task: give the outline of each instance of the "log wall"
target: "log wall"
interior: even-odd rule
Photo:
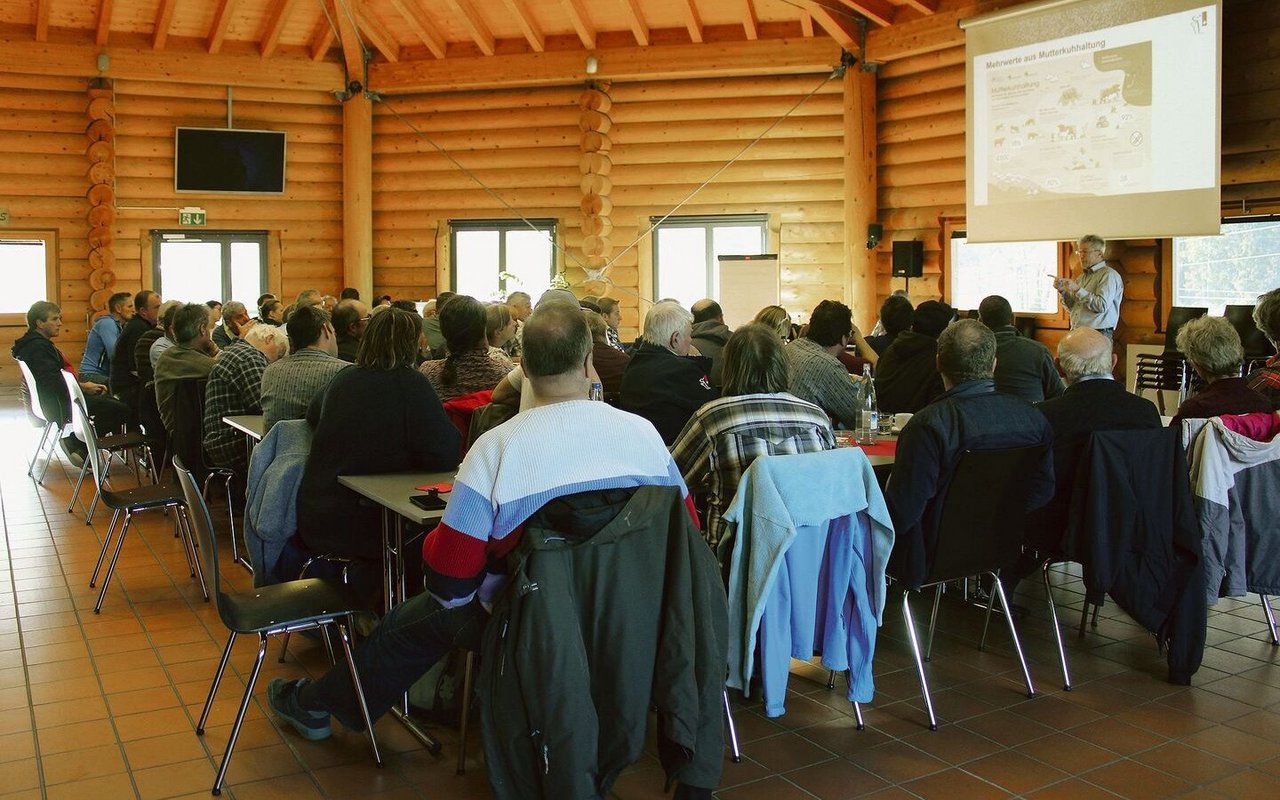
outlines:
[[[525,216],[559,219],[566,276],[579,294],[606,292],[620,300],[624,328],[634,334],[640,322],[639,295],[650,296],[652,241],[647,237],[627,248],[648,229],[650,216],[663,216],[822,81],[821,75],[766,78],[619,83],[611,85],[607,152],[610,163],[608,195],[612,265],[607,274],[613,286],[587,280],[582,224],[583,212],[583,136],[598,136],[599,130],[583,130],[582,86],[469,93],[426,94],[389,98],[374,109],[374,291],[417,297],[433,297],[447,262],[447,223],[450,218],[511,218],[513,214],[431,145],[430,138]],[[820,298],[844,298],[842,89],[839,81],[829,81],[795,113],[680,209],[679,214],[768,213],[782,258],[783,303],[790,310],[809,310]],[[592,253],[599,242],[585,242]]]

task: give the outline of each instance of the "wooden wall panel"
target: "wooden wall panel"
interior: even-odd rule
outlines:
[[[86,174],[90,163],[84,153],[90,141],[85,137],[88,81],[0,73],[0,150],[5,156],[0,163],[0,207],[9,210],[8,230],[36,229],[57,233],[57,297],[51,298],[62,306],[64,326],[56,342],[77,365],[84,346],[89,299],[86,216],[90,206],[85,196],[89,185]],[[20,380],[17,365],[9,355],[13,342],[26,332],[25,324],[0,327],[0,393],[16,392]]]
[[[579,294],[600,293],[602,284],[587,283],[581,221],[579,87],[396,97],[374,108],[374,291],[424,298],[436,295],[437,260],[448,259],[447,248],[439,247],[451,218],[512,218],[512,214],[430,144],[437,143],[526,217],[552,217],[559,221],[567,276]],[[627,336],[636,332],[641,320],[639,293],[652,286],[649,218],[667,213],[822,81],[822,75],[768,78],[643,82],[611,85],[610,107],[612,259],[609,294],[619,299]],[[783,256],[783,301],[789,310],[806,312],[822,298],[844,296],[843,145],[841,85],[832,80],[681,209],[680,214],[768,213]]]
[[[115,82],[117,202],[119,206],[114,251],[121,278],[135,281],[124,286],[131,290],[151,285],[149,231],[158,228],[177,229],[177,207],[192,205],[207,209],[207,230],[271,230],[279,248],[265,287],[288,301],[305,287],[335,294],[342,288],[342,109],[333,96],[324,92],[290,91],[233,87],[230,95],[233,127],[286,131],[286,193],[279,196],[177,194],[173,189],[174,127],[225,127],[227,122],[228,87],[119,80]],[[177,298],[198,301],[208,298]]]

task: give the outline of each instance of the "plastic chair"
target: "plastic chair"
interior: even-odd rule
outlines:
[[[123,513],[123,520],[94,609],[96,615],[100,611],[134,513],[145,510],[161,508],[174,511],[177,534],[182,537],[192,578],[198,576],[205,601],[209,599],[207,587],[194,547],[183,497],[178,487],[170,484],[154,484],[115,492],[106,486],[105,469],[101,462],[101,448],[82,401],[78,399],[72,402],[72,413],[80,418],[74,423],[85,433],[87,450],[86,461],[90,464],[100,499],[113,513],[89,586],[95,587],[118,521]]]
[[[984,649],[991,611],[995,601],[999,599],[1026,683],[1028,697],[1035,697],[1035,690],[999,574],[1000,568],[1014,563],[1022,551],[1029,484],[1024,477],[1034,472],[1046,449],[1043,445],[987,450],[964,450],[945,495],[928,572],[920,586],[908,586],[903,596],[903,610],[931,730],[936,731],[938,726],[923,664],[930,659],[932,641],[943,584],[980,574],[987,574],[993,579],[979,649]],[[912,589],[936,587],[928,639],[922,650],[909,602]],[[1052,622],[1056,633],[1058,629],[1055,612]]]
[[[1166,319],[1164,349],[1166,353],[1177,353],[1176,339],[1178,331],[1186,323],[1192,320],[1206,315],[1208,311],[1207,307],[1192,307],[1172,306]]]
[[[220,619],[230,633],[196,728],[197,735],[202,736],[237,636],[243,634],[255,634],[259,641],[256,658],[248,679],[212,789],[212,795],[219,795],[265,656],[269,636],[296,631],[319,629],[326,636],[329,626],[334,627],[339,635],[376,764],[381,768],[382,762],[351,649],[351,631],[359,605],[343,585],[320,579],[304,579],[261,587],[242,593],[228,593],[222,588],[217,545],[208,508],[191,472],[175,456],[173,466],[190,513],[196,548],[214,590]]]
[[[16,358],[26,391],[29,411],[35,423],[42,426],[41,440],[32,456],[27,474],[41,484],[44,476],[53,457],[53,448],[61,437],[65,424],[60,424],[48,418],[45,414],[41,404],[35,379],[28,365],[20,359]],[[38,478],[33,474],[35,465],[41,453],[46,451],[46,442],[48,444],[45,463]]]
[[[1275,351],[1268,339],[1257,327],[1253,318],[1254,305],[1226,305],[1224,316],[1237,332],[1240,337],[1246,360],[1266,359],[1273,355]]]
[[[1140,395],[1146,390],[1153,390],[1157,392],[1156,401],[1161,415],[1165,414],[1164,392],[1169,391],[1177,392],[1179,405],[1185,398],[1188,386],[1188,365],[1182,353],[1167,351],[1159,354],[1139,354],[1136,359],[1135,392]]]
[[[137,465],[136,455],[138,451],[146,446],[146,437],[140,433],[122,432],[103,435],[98,437],[98,445],[103,452],[113,455],[132,450],[136,453],[133,467],[135,482],[142,485]],[[62,375],[72,402],[78,399],[84,409],[88,406],[77,377],[64,370]],[[81,488],[90,470],[90,464],[87,458],[82,466],[67,509],[67,513],[72,513]],[[85,525],[90,523],[100,496],[96,491],[92,503],[86,507]],[[72,431],[81,441],[85,441],[85,435],[76,424],[78,418],[73,413],[72,424]]]

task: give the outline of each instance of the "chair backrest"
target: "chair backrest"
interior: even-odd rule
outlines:
[[[1246,358],[1255,357],[1267,357],[1273,354],[1274,350],[1264,334],[1257,327],[1253,318],[1254,305],[1226,305],[1224,315],[1239,334]]]
[[[74,406],[75,401],[79,400],[81,407],[87,409],[87,403],[78,380],[75,375],[63,369],[61,374],[68,391],[68,395],[73,402],[72,415],[70,422],[72,432],[82,441],[86,441],[82,431],[83,425],[87,418],[78,414]]]
[[[203,481],[208,471],[203,451],[203,414],[207,380],[188,377],[176,382],[173,397],[173,430],[168,431],[170,452],[181,459],[198,480]]]
[[[1041,445],[987,450],[964,450],[945,494],[925,584],[960,578],[1010,565],[1019,553],[1024,541],[1026,506],[1031,486],[1028,476],[1034,474],[1047,448]]]
[[[1164,348],[1166,352],[1177,352],[1176,337],[1179,329],[1187,322],[1207,314],[1207,307],[1187,307],[1175,306],[1170,308],[1165,327],[1165,337]]]
[[[179,456],[173,456],[172,463],[185,499],[187,517],[191,524],[193,538],[198,557],[202,559],[201,565],[207,584],[217,601],[220,615],[224,614],[224,593],[221,586],[217,543],[209,511],[203,495],[192,472],[184,464]]]
[[[87,451],[85,457],[91,468],[95,481],[100,490],[106,487],[106,466],[102,460],[96,433],[91,423],[83,395],[79,394],[72,402],[72,424],[77,436],[85,443]]]
[[[44,424],[48,424],[49,420],[42,407],[35,379],[28,365],[22,359],[16,359],[18,364],[26,390],[30,412]]]

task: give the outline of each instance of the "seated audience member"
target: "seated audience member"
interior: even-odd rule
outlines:
[[[770,305],[761,309],[753,319],[753,323],[762,324],[775,331],[782,342],[786,343],[792,340],[792,328],[790,316],[784,307],[776,305]]]
[[[707,492],[708,512],[704,534],[714,549],[724,535],[723,513],[733,500],[741,475],[758,456],[815,452],[835,447],[834,435],[828,415],[819,407],[788,393],[788,365],[784,346],[773,328],[753,323],[736,329],[725,346],[722,396],[697,410],[672,446],[672,454],[691,492]]]
[[[597,300],[601,315],[606,323],[606,340],[609,346],[622,352],[623,348],[618,330],[621,322],[620,304],[616,298],[602,297]]]
[[[532,300],[529,294],[521,291],[511,292],[504,303],[512,309],[512,315],[517,319],[517,328],[515,336],[509,340],[504,350],[511,359],[517,360],[521,357],[522,327],[523,323],[532,313]]]
[[[154,380],[155,367],[161,355],[168,349],[176,344],[173,328],[176,313],[184,304],[179,301],[166,301],[161,305],[158,329],[143,335],[138,341],[139,348],[145,343],[149,342],[146,353],[148,365],[145,369],[139,364],[139,376],[150,376],[150,381]]]
[[[1205,316],[1187,322],[1179,329],[1176,339],[1177,349],[1184,354],[1189,364],[1207,385],[1182,403],[1170,424],[1175,427],[1184,419],[1213,417],[1223,415],[1273,411],[1271,400],[1248,386],[1248,381],[1240,376],[1243,359],[1243,349],[1238,332],[1225,318]]]
[[[1260,296],[1253,312],[1254,323],[1275,349],[1280,353],[1280,287]],[[1248,386],[1271,400],[1273,409],[1280,410],[1280,354],[1270,358],[1265,365],[1254,370],[1248,377]]]
[[[227,346],[242,334],[244,329],[252,322],[244,304],[233,300],[224,304],[222,314],[223,324],[212,331],[212,341],[220,348]]]
[[[789,365],[789,386],[792,394],[823,409],[833,421],[851,429],[858,426],[862,394],[860,383],[851,379],[846,368],[839,360],[837,354],[843,352],[855,332],[850,308],[839,301],[823,300],[815,307],[804,335],[788,344],[785,349]]]
[[[308,288],[300,291],[293,305],[295,309],[307,306],[318,306],[322,304],[322,296],[318,289]]]
[[[323,391],[335,374],[350,365],[338,357],[336,336],[328,314],[318,307],[319,303],[298,307],[285,326],[289,338],[290,354],[267,367],[262,378],[261,400],[264,417],[263,428],[264,434],[279,420],[304,418],[313,399]]]
[[[208,309],[202,304],[186,304],[177,309],[173,317],[172,333],[174,344],[163,352],[156,361],[154,381],[158,409],[166,431],[175,430],[175,393],[179,382],[187,379],[206,380],[214,364],[218,351],[209,334]]]
[[[581,297],[579,303],[582,310],[591,311],[597,314],[602,312],[599,303],[599,297],[592,295]]]
[[[360,294],[358,289],[351,287],[344,287],[340,293],[339,300],[360,300]]]
[[[875,376],[875,385],[879,408],[883,411],[894,413],[915,413],[943,393],[943,382],[936,363],[939,336],[954,318],[954,312],[949,305],[936,301],[925,301],[915,309],[911,329],[901,332],[879,361]]]
[[[720,374],[722,368],[721,353],[732,332],[724,322],[722,307],[716,302],[708,297],[695,302],[690,309],[693,316],[692,337],[692,345],[698,353],[711,360],[710,376],[713,386],[721,386]]]
[[[606,398],[612,400],[618,397],[621,391],[622,377],[631,358],[623,352],[609,345],[607,339],[608,326],[604,317],[596,312],[584,311],[584,315],[592,335],[592,360]]]
[[[427,379],[413,368],[421,332],[419,316],[394,307],[374,317],[362,339],[355,366],[338,373],[312,400],[305,417],[313,430],[313,440],[296,499],[298,533],[295,538],[303,557],[323,553],[381,563],[381,510],[376,506],[363,502],[359,495],[339,485],[338,476],[412,471],[427,472],[451,470],[458,464],[460,438]],[[282,579],[296,577],[296,569],[287,558],[280,565]],[[319,308],[308,308],[297,313],[324,314]]]
[[[867,338],[883,336],[887,331],[884,322],[883,315],[876,322]],[[896,289],[891,292],[891,296],[899,296],[909,299],[909,292],[905,289]],[[911,321],[907,320],[906,327],[909,327]],[[904,331],[906,328],[902,328]]]
[[[500,363],[511,363],[502,347],[514,336],[517,325],[509,307],[501,303],[492,303],[485,306],[486,320],[486,337],[488,341],[490,356]]]
[[[979,320],[996,334],[997,356],[994,377],[996,389],[1034,403],[1061,395],[1064,387],[1048,348],[1040,342],[1021,336],[1014,325],[1014,316],[1009,300],[996,294],[982,299],[978,310]]]
[[[348,363],[354,363],[360,341],[371,317],[365,304],[357,299],[344,299],[339,302],[334,310],[331,321],[337,336],[337,356]]]
[[[438,316],[441,307],[446,299],[443,294],[453,295],[453,293],[442,293],[442,296],[426,301],[422,310],[422,328],[427,341],[427,345],[429,352],[429,357],[444,357],[444,338],[440,331],[440,326]]]
[[[519,546],[527,518],[548,500],[568,493],[649,485],[684,487],[666,448],[649,424],[605,404],[586,400],[591,338],[577,303],[552,302],[541,305],[526,322],[523,365],[536,397],[535,405],[513,421],[488,431],[475,442],[459,470],[441,524],[427,535],[423,548],[426,591],[395,607],[353,652],[371,719],[376,721],[396,703],[409,686],[441,658],[456,648],[479,649],[490,606],[505,585],[505,575],[485,571]],[[364,728],[358,701],[345,666],[337,665],[315,681],[274,679],[267,689],[272,710],[308,740],[324,739],[331,734],[331,714],[351,731]],[[595,449],[590,458],[564,458],[567,431],[577,440],[626,442],[624,446]],[[364,407],[365,398],[379,393],[362,392],[353,412],[359,420],[372,419]],[[675,798],[689,797],[687,787],[677,787]],[[367,432],[356,442],[385,438]],[[422,409],[423,401],[409,403],[411,409]],[[372,337],[381,318],[370,326]]]
[[[660,302],[652,307],[645,319],[640,345],[632,355],[623,375],[620,392],[621,407],[650,421],[658,431],[664,442],[671,444],[695,411],[705,403],[719,396],[708,376],[708,365],[705,359],[689,356],[691,342],[692,314],[674,302]]]
[[[210,326],[211,332],[221,323],[223,303],[217,300],[209,300],[204,304],[209,308]]]
[[[1128,392],[1123,385],[1112,378],[1117,359],[1111,340],[1091,328],[1077,328],[1059,340],[1057,361],[1066,375],[1067,387],[1061,396],[1043,401],[1037,407],[1048,420],[1054,435],[1053,456],[1056,487],[1054,498],[1036,517],[1037,522],[1028,525],[1029,535],[1042,534],[1035,540],[1052,550],[1059,549],[1066,524],[1077,468],[1090,435],[1094,432],[1156,428],[1162,425],[1156,406],[1150,400]]]
[[[877,328],[884,332],[865,337],[868,344],[878,355],[883,355],[896,339],[898,335],[911,327],[914,315],[914,308],[909,298],[900,289],[887,297],[881,306]]]
[[[111,356],[110,391],[132,409],[137,410],[140,383],[134,365],[134,352],[139,338],[158,324],[158,314],[162,299],[154,292],[145,289],[134,296],[134,315],[124,326]]]
[[[1035,510],[1049,501],[1055,489],[1051,451],[1052,431],[1046,418],[1029,403],[996,391],[993,377],[996,347],[994,333],[975,320],[962,320],[942,331],[938,339],[936,359],[946,393],[914,414],[902,431],[885,496],[897,535],[890,560],[890,572],[903,578],[905,587],[919,586],[927,574],[927,554],[935,544],[925,538],[936,531],[948,485],[962,452],[1045,444],[1044,458],[1035,473],[1024,477],[1032,483],[1027,510]]]
[[[97,319],[89,330],[78,373],[81,381],[109,385],[109,380],[112,356],[116,345],[124,326],[134,315],[132,296],[129,292],[119,292],[110,296],[108,303],[108,314]]]
[[[333,309],[337,306],[338,299],[331,295],[326,294],[322,296],[320,306],[328,313],[332,314]],[[416,314],[416,306],[414,310]]]
[[[62,375],[63,370],[74,374],[71,364],[51,340],[60,334],[62,324],[61,307],[49,302],[39,300],[29,308],[26,317],[28,327],[26,333],[15,341],[10,354],[27,365],[35,381],[35,396],[30,399],[33,405],[38,404],[47,419],[65,425],[70,422],[72,410],[70,393]],[[106,385],[77,379],[85,396],[86,411],[94,421],[94,429],[101,434],[114,432],[137,423],[134,411],[121,401],[110,396]],[[68,428],[67,434],[60,443],[65,455],[77,466],[82,466],[88,449]]]
[[[474,298],[466,295],[458,295],[451,299],[439,313],[441,329],[448,351],[448,357],[425,362],[419,370],[431,383],[441,402],[483,390],[491,390],[514,367],[508,358],[500,362],[491,357],[486,337],[487,315],[484,306]]]
[[[215,466],[230,468],[243,477],[248,471],[248,455],[244,435],[223,422],[223,417],[261,413],[261,386],[263,373],[268,365],[278,360],[288,352],[288,341],[283,329],[268,325],[255,325],[221,352],[208,377],[202,429],[202,443],[210,463]]]
[[[415,314],[419,313],[415,301],[404,299],[400,299],[392,301],[392,307],[399,308]]]
[[[284,313],[284,306],[278,299],[272,298],[267,298],[259,308],[258,320],[263,323],[273,326],[279,326],[283,325]]]

